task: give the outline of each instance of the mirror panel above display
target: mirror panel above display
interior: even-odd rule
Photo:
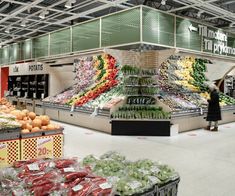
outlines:
[[[189,49],[199,51],[201,51],[201,35],[200,37],[197,31],[196,33],[196,27],[197,23],[191,22],[190,20],[176,17],[176,47]],[[193,28],[192,29],[192,30],[189,29]]]
[[[102,18],[102,33],[101,31],[102,37],[102,47],[123,44],[131,43],[140,41],[140,8],[136,8],[134,9],[130,9],[132,10],[122,12]]]
[[[3,64],[5,64],[9,63],[9,46],[5,46],[4,48],[3,46]]]
[[[77,25],[72,27],[72,33],[73,47],[73,51],[78,51],[92,49],[101,47],[100,46],[100,20],[95,20],[88,22]]]
[[[50,55],[54,55],[67,53],[71,52],[71,28],[66,28],[66,29],[52,33],[50,35]]]
[[[48,56],[48,49],[49,35],[45,35],[45,36],[38,37],[33,39],[33,58],[44,57]]]
[[[11,45],[10,44],[9,51],[9,62],[12,63],[16,62],[17,61],[21,60],[21,43],[15,43]]]
[[[22,42],[22,51],[23,49],[22,53],[22,56],[23,60],[32,59],[32,39],[27,39],[29,40],[24,40],[26,41]]]
[[[143,41],[158,44],[170,46],[174,46],[174,16],[169,14],[163,13],[151,8],[143,7]]]

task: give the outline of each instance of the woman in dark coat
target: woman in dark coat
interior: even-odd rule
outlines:
[[[210,95],[210,100],[208,100],[209,105],[208,106],[208,111],[206,120],[209,122],[208,126],[205,128],[208,130],[210,130],[212,125],[212,120],[214,123],[214,128],[210,131],[218,131],[218,121],[222,119],[221,116],[221,111],[219,103],[219,95],[217,89],[218,88],[214,85],[212,85],[209,87],[211,92]]]

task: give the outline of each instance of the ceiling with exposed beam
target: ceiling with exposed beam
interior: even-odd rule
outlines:
[[[98,17],[121,10],[129,8],[134,6],[143,4],[154,8],[185,17],[192,18],[207,24],[221,28],[223,28],[231,32],[235,32],[235,0],[0,0],[0,44],[2,45],[26,39],[59,29],[81,22]]]

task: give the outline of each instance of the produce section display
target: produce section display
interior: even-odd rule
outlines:
[[[42,101],[49,103],[64,104],[72,106],[73,105],[78,107],[81,106],[91,107],[110,108],[123,99],[122,91],[120,86],[118,86],[119,82],[120,76],[118,68],[119,66],[115,58],[108,54],[101,55],[90,57],[81,58],[75,61],[75,83],[72,87],[57,95],[49,97]]]
[[[14,166],[10,168],[6,168],[0,171],[0,190],[2,195],[32,195],[36,196],[47,195],[60,195],[73,196],[82,195],[86,196],[91,195],[95,196],[102,195],[127,195],[142,194],[150,190],[155,194],[156,191],[155,186],[163,186],[167,183],[172,181],[179,180],[179,175],[171,167],[149,160],[142,160],[133,162],[128,160],[123,156],[114,152],[110,152],[103,155],[98,159],[91,155],[84,158],[80,163],[75,159],[35,159],[27,161],[23,161],[15,162]]]
[[[25,134],[26,133],[44,131],[56,130],[60,130],[62,128],[58,125],[54,124],[50,122],[50,120],[49,116],[44,115],[38,116],[33,112],[27,111],[29,110],[25,110],[19,111],[21,110],[16,110],[14,106],[12,106],[9,102],[8,103],[4,97],[0,101],[0,131],[1,129],[22,128],[21,132]]]
[[[157,74],[155,69],[143,69],[133,66],[128,65],[124,65],[121,70],[124,76],[123,85],[123,90],[127,97],[126,105],[119,107],[117,111],[116,111],[110,116],[115,119],[170,119],[170,113],[164,112],[162,108],[156,106],[156,102],[155,95],[159,92],[153,77]]]
[[[159,84],[161,91],[159,98],[162,102],[168,106],[173,112],[178,111],[196,110],[199,108],[207,108],[207,101],[209,98],[209,91],[207,83],[207,79],[205,75],[206,69],[206,63],[209,63],[209,61],[205,59],[195,58],[191,57],[171,56],[168,60],[161,65],[158,74],[158,78]],[[235,103],[234,99],[225,95],[222,93],[220,93],[220,106],[232,105]]]

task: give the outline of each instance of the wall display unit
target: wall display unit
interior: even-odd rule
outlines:
[[[26,98],[43,99],[43,98],[48,96],[48,88],[49,75],[47,74],[40,74],[36,75],[25,75],[19,76],[21,75],[15,76],[9,76],[8,79],[8,87],[9,95],[12,96],[22,97]]]

